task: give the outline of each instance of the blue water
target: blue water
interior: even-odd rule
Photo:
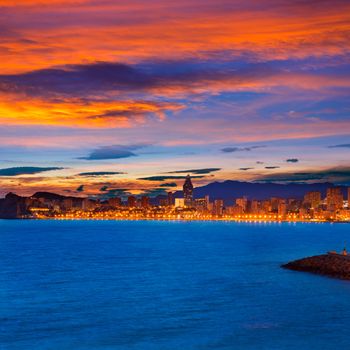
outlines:
[[[115,221],[0,221],[0,349],[100,350],[105,349],[201,349],[269,349],[319,349],[350,348],[350,282],[304,273],[281,269],[279,264],[301,257],[320,253],[333,249],[339,250],[350,236],[350,226],[343,224],[281,224],[206,222],[137,222]]]

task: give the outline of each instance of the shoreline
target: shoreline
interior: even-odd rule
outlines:
[[[278,224],[285,223],[294,224],[298,223],[321,224],[327,223],[330,224],[350,224],[350,221],[321,221],[299,220],[292,221],[286,220],[270,220],[248,219],[242,219],[220,218],[193,219],[179,218],[122,218],[100,217],[93,218],[75,217],[40,217],[38,218],[0,218],[0,220],[34,220],[43,221],[47,220],[62,221],[153,221],[176,222],[224,222],[247,223],[269,223],[267,224],[278,223]]]

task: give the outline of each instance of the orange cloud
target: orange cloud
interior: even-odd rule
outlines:
[[[47,4],[43,7],[37,6],[28,12],[20,8],[24,1],[9,10],[10,16],[3,24],[10,34],[4,33],[0,53],[3,72],[14,73],[58,65],[99,61],[113,61],[132,62],[154,58],[171,59],[189,57],[213,57],[219,52],[226,52],[227,58],[239,56],[248,52],[260,59],[274,59],[303,58],[311,56],[338,55],[350,53],[350,2],[336,0],[336,4],[310,6],[308,2],[282,3],[278,1],[253,1],[248,4],[243,4],[239,1],[220,1],[214,6],[212,2],[204,1],[198,7],[198,1],[179,1],[175,4],[168,2],[145,2],[133,0],[126,5],[108,1],[101,3],[88,1],[78,6],[67,1],[54,1],[63,5],[59,8],[53,6],[51,1],[31,1],[32,4]],[[36,22],[39,17],[46,20]],[[1,3],[8,5],[8,0]]]
[[[155,116],[162,121],[166,111],[175,111],[181,109],[181,105],[168,103],[161,103],[142,101],[85,101],[78,99],[70,99],[57,101],[53,101],[41,99],[35,99],[21,98],[21,96],[12,96],[12,99],[3,95],[0,101],[0,124],[11,125],[43,125],[72,127],[91,128],[106,128],[111,127],[126,128],[136,124],[143,124],[149,116]]]
[[[101,195],[106,194],[108,190],[121,189],[127,189],[127,192],[137,195],[142,193],[145,191],[154,189],[155,184],[151,182],[124,178],[112,177],[107,180],[100,177],[86,179],[78,176],[54,176],[50,177],[28,176],[20,176],[18,177],[0,177],[0,183],[1,187],[0,192],[0,197],[9,192],[14,192],[21,195],[29,196],[38,191],[46,191],[53,192],[64,195],[73,195],[79,197],[85,197],[89,195]],[[80,192],[75,190],[82,185],[84,185],[84,191]],[[101,187],[107,187],[105,191],[101,191]]]
[[[80,4],[81,4],[87,1],[85,0],[14,0],[0,0],[0,6],[10,7],[29,6],[47,6],[59,4],[73,5]]]
[[[250,91],[292,96],[290,91],[316,91],[331,96],[333,88],[349,88],[350,82],[348,74],[318,74],[307,72],[289,72],[279,69],[272,69],[263,64],[253,65],[243,69],[222,69],[218,68],[198,70],[187,69],[186,62],[179,61],[166,65],[162,64],[151,66],[151,73],[148,68],[141,69],[139,65],[125,65],[101,62],[89,65],[68,66],[62,69],[40,70],[28,74],[8,75],[0,75],[0,124],[13,125],[43,125],[94,128],[103,128],[114,127],[125,128],[145,123],[152,116],[156,116],[159,120],[163,120],[167,112],[178,112],[193,101],[199,101],[202,96],[215,95],[224,92]],[[181,75],[174,73],[161,73],[165,69],[170,70],[183,69],[185,73]],[[165,97],[169,102],[158,101]],[[280,87],[288,88],[285,92],[281,91]],[[177,102],[185,98],[188,102]],[[275,102],[272,97],[270,103]],[[339,89],[335,92],[339,94]]]

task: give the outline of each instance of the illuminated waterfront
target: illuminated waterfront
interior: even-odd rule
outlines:
[[[320,191],[309,191],[305,193],[303,199],[291,198],[272,197],[262,200],[250,199],[246,196],[235,198],[233,205],[228,205],[220,198],[210,202],[209,194],[202,198],[194,198],[193,187],[190,175],[187,175],[183,186],[182,197],[174,197],[173,192],[168,192],[166,197],[158,198],[151,198],[147,196],[128,196],[126,200],[119,197],[114,197],[103,200],[98,199],[75,197],[69,197],[47,192],[39,192],[30,197],[21,197],[12,193],[7,194],[4,200],[0,200],[0,218],[45,219],[94,219],[135,220],[160,220],[211,221],[217,220],[242,221],[307,222],[350,222],[350,211],[349,204],[350,188],[347,188],[347,200],[343,200],[346,187],[334,186],[327,188],[327,193],[324,200]]]
[[[349,216],[343,217],[337,217],[337,219],[328,220],[322,217],[316,217],[293,215],[283,217],[276,214],[266,215],[253,215],[251,214],[235,216],[225,215],[220,216],[210,215],[204,215],[196,213],[179,213],[175,212],[167,213],[135,213],[129,212],[126,214],[113,211],[109,212],[81,212],[77,211],[77,212],[62,214],[56,214],[52,217],[38,214],[35,218],[40,219],[53,219],[51,218],[62,220],[75,220],[80,219],[85,220],[144,220],[193,221],[225,221],[248,222],[316,222],[341,222],[345,223],[350,222]]]

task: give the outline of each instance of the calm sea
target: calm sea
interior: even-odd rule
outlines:
[[[0,221],[0,349],[50,350],[155,349],[167,350],[206,349],[269,349],[348,349],[350,345],[350,282],[281,269],[280,265],[290,260],[331,250],[340,250],[346,240],[350,241],[350,224],[288,224],[204,222],[51,221]]]

